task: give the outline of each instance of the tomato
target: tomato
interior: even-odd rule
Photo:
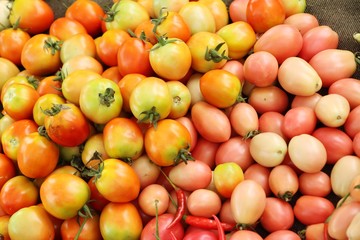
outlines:
[[[86,70],[82,69],[84,70],[77,70],[73,72],[66,75],[62,82],[61,88],[64,98],[70,102],[79,105],[79,101],[80,93],[82,88],[86,83],[95,79],[97,79],[102,78],[100,74],[90,70]]]
[[[351,203],[343,205],[340,207],[336,208],[332,214],[330,219],[328,223],[328,235],[333,238],[336,239],[346,239],[347,237],[346,233],[347,229],[356,215],[358,214],[360,209],[360,205],[359,202],[351,202]]]
[[[60,41],[57,37],[46,34],[38,34],[33,36],[24,44],[23,49],[21,53],[21,63],[24,68],[31,74],[36,75],[47,75],[52,74],[56,72],[60,69],[61,65],[60,52]]]
[[[298,192],[299,186],[299,182],[298,177],[296,173],[290,166],[283,164],[281,164],[271,169],[268,180],[269,182],[269,186],[272,193],[277,197],[283,200],[288,202],[291,201],[293,196]]]
[[[282,127],[283,123],[284,115],[278,112],[273,111],[269,111],[260,115],[259,120],[258,118],[259,126],[258,128],[260,132],[273,132],[278,134],[284,138],[286,142],[288,140],[282,132]]]
[[[58,144],[62,146],[73,147],[79,145],[85,141],[88,137],[90,133],[90,129],[88,120],[84,116],[79,107],[71,103],[65,103],[63,104],[55,104],[50,108],[44,109],[46,115],[44,121],[44,125],[47,133],[51,140]]]
[[[171,11],[178,12],[181,8],[183,6],[189,2],[189,0],[156,0],[151,2],[153,2],[153,9],[155,17],[159,17],[161,9],[167,9],[167,11]]]
[[[286,138],[290,139],[295,136],[297,135],[304,134],[312,134],[316,127],[317,123],[317,118],[314,110],[308,107],[296,107],[290,109],[285,113],[281,130],[286,137]]]
[[[138,176],[140,181],[140,185],[141,189],[142,189],[151,184],[154,184],[158,178],[160,174],[160,170],[157,165],[154,164],[146,154],[144,154],[138,158],[132,163],[131,167],[134,169]]]
[[[150,50],[149,59],[151,67],[157,75],[161,78],[169,80],[181,80],[187,74],[190,69],[191,65],[191,53],[189,48],[187,44],[183,41],[177,38],[158,37],[158,43],[153,46]],[[176,59],[176,61],[173,60]]]
[[[237,224],[243,224],[243,226],[250,226],[256,223],[260,218],[264,211],[266,204],[266,195],[263,189],[260,184],[252,180],[244,180],[237,185],[233,191],[230,200],[231,205],[231,209],[233,213],[234,218]]]
[[[101,75],[102,77],[107,78],[118,84],[119,82],[123,77],[120,73],[117,66],[111,66],[113,67],[109,67],[105,69]]]
[[[235,104],[230,111],[230,113],[229,118],[232,126],[235,132],[239,135],[246,138],[249,138],[256,134],[258,130],[259,126],[258,115],[254,107],[248,103],[244,102],[240,102],[236,104]]]
[[[131,111],[135,118],[142,122],[147,123],[156,124],[157,121],[166,118],[170,114],[171,110],[172,102],[172,98],[168,87],[165,81],[160,78],[156,77],[147,77],[139,82],[135,87],[130,95],[129,104]]]
[[[295,232],[291,230],[280,230],[273,232],[268,235],[268,236],[263,239],[265,240],[301,240],[300,236]]]
[[[100,215],[100,228],[101,234],[104,239],[119,239],[123,240],[127,239],[132,240],[139,239],[141,234],[142,234],[143,226],[140,215],[136,207],[131,203],[117,203],[111,202],[103,209]]]
[[[141,74],[131,73],[124,76],[119,80],[118,85],[120,89],[121,94],[123,99],[123,105],[122,109],[127,112],[128,112],[132,111],[130,110],[129,101],[132,91],[139,82],[145,78],[147,77]]]
[[[358,133],[354,136],[353,141],[353,145],[352,143],[354,152],[359,158],[360,154],[360,133]]]
[[[61,71],[64,75],[70,74],[78,70],[88,70],[92,71],[101,75],[103,72],[104,68],[101,62],[94,57],[86,55],[79,55],[71,58],[65,62],[64,62],[62,66]]]
[[[105,20],[105,25],[107,30],[116,29],[120,29],[126,31],[130,30],[134,31],[139,24],[150,19],[149,13],[147,11],[141,4],[135,1],[126,0],[124,1],[119,1],[111,6],[111,8],[106,14]]]
[[[304,195],[309,195],[321,197],[325,197],[332,192],[331,185],[330,176],[324,172],[322,171],[318,171],[320,172],[312,173],[301,173],[299,176],[299,191]]]
[[[65,40],[70,37],[79,33],[87,33],[87,31],[83,24],[78,21],[74,19],[62,16],[61,16],[57,18],[50,24],[49,31],[50,35],[54,36],[61,40]]]
[[[103,133],[96,133],[88,138],[86,142],[83,145],[81,151],[81,159],[85,166],[92,168],[92,167],[97,168],[100,161],[100,157],[102,159],[106,159],[109,157],[106,152],[105,150],[104,143]]]
[[[160,215],[166,212],[169,206],[169,204],[171,204],[168,193],[165,187],[159,184],[154,183],[147,186],[142,189],[137,200],[140,208],[144,213],[150,216],[156,216],[156,213]]]
[[[45,109],[51,108],[53,104],[63,104],[65,103],[65,99],[56,94],[48,93],[50,94],[46,94],[39,97],[35,103],[33,109],[33,114],[32,112],[33,119],[36,123],[39,126],[44,125],[44,121],[46,114],[42,111]]]
[[[211,12],[214,17],[215,21],[215,31],[219,30],[221,28],[229,23],[229,15],[227,10],[227,6],[225,2],[221,0],[199,0],[199,2],[204,4],[209,8]]]
[[[260,240],[264,239],[256,232],[251,230],[238,230],[231,234],[231,235],[229,239],[230,240],[242,239],[247,240]],[[239,0],[241,1],[243,0]]]
[[[140,38],[135,37],[131,37],[123,42],[123,43],[119,48],[117,54],[117,60],[119,71],[122,76],[132,73],[136,73],[141,74],[146,76],[150,76],[153,74],[153,70],[150,64],[149,56],[150,50],[153,46],[150,42],[144,41]],[[128,0],[125,2],[134,2],[129,0]],[[119,1],[122,2],[124,1]]]
[[[215,157],[215,163],[216,165],[224,163],[232,162],[238,164],[244,172],[251,164],[255,163],[250,153],[250,139],[246,139],[241,136],[233,136],[228,140],[224,142],[220,143],[216,150]],[[198,159],[204,159],[201,155]]]
[[[9,16],[10,23],[13,27],[16,23],[20,29],[25,29],[31,35],[35,35],[40,34],[47,31],[54,20],[55,16],[54,17],[54,12],[48,2],[42,1],[33,0],[29,1],[20,0],[16,0],[12,5],[11,13]]]
[[[24,84],[14,83],[7,87],[2,98],[2,102],[4,110],[9,116],[15,120],[27,119],[31,119],[33,114],[33,108],[36,102],[39,97],[39,93],[32,87]]]
[[[125,160],[134,160],[142,154],[144,146],[144,141],[143,134],[138,124],[130,119],[123,117],[116,117],[106,123],[104,127],[103,132],[104,145],[106,153],[112,158],[119,158]]]
[[[216,30],[216,25],[215,18],[210,9],[204,4],[200,2],[188,2],[182,6],[178,11],[179,15],[183,18],[190,30],[192,35],[198,32],[204,31],[207,32],[215,32]]]
[[[302,96],[298,95],[294,96],[294,97],[291,102],[291,108],[300,107],[308,107],[314,110],[317,102],[323,96],[319,93],[317,92],[312,95],[308,96]]]
[[[302,13],[296,13],[292,15],[287,17],[284,21],[285,24],[289,24],[295,26],[300,32],[303,35],[308,31],[313,28],[319,26],[319,22],[316,16],[310,13],[304,12]]]
[[[155,217],[150,220],[144,227],[140,237],[141,240],[149,239],[150,240],[157,239],[157,235],[160,239],[168,240],[172,239],[170,232],[174,235],[176,239],[183,239],[184,235],[184,231],[183,227],[179,221],[174,227],[173,227],[169,229],[167,227],[171,222],[173,220],[174,216],[173,214],[166,213],[161,215],[157,218]]]
[[[360,82],[355,78],[345,78],[338,80],[329,86],[328,91],[329,94],[339,94],[346,98],[348,101],[350,105],[350,109],[353,109],[359,105],[360,105],[360,98],[358,97],[360,92]]]
[[[12,215],[10,217],[8,224],[8,232],[11,239],[53,239],[55,236],[55,231],[53,223],[47,213],[42,207],[37,205],[26,207],[21,209]]]
[[[280,164],[284,159],[287,152],[287,144],[285,140],[279,135],[275,133],[271,132],[263,132],[256,135],[251,139],[249,147],[250,153],[254,160],[258,163],[264,166],[269,167],[274,167]]]
[[[260,114],[270,111],[281,113],[285,112],[288,107],[289,103],[289,97],[286,91],[277,86],[273,85],[266,87],[254,87],[251,91],[247,102]]]
[[[354,53],[348,50],[336,49],[326,49],[315,54],[309,61],[309,64],[314,68],[321,78],[324,87],[329,87],[333,83],[340,79],[345,78],[349,78],[355,73],[356,69],[356,64],[355,57]],[[330,66],[331,64],[332,68],[328,68],[325,66]]]
[[[12,160],[2,153],[0,153],[0,169],[2,178],[0,180],[0,190],[4,184],[10,179],[14,177],[15,177],[16,173],[15,165]]]
[[[331,27],[324,25],[320,26],[318,26],[311,29],[305,33],[303,35],[303,45],[301,50],[298,55],[300,57],[307,61],[308,61],[316,54],[323,50],[328,49],[336,49],[338,46],[339,42],[339,38],[338,33],[334,31]]]
[[[17,175],[7,181],[3,186],[0,192],[0,205],[3,210],[6,214],[11,215],[23,208],[31,206],[37,203],[38,199],[38,195],[39,193],[38,189],[32,181],[28,178],[22,175]]]
[[[19,145],[21,141],[26,135],[37,131],[38,127],[38,126],[33,120],[27,119],[22,119],[24,120],[19,120],[14,122],[5,129],[1,136],[2,149],[5,155],[9,158],[16,162],[17,157],[19,148]]]
[[[18,166],[21,173],[30,178],[39,178],[44,177],[50,174],[56,167],[58,162],[59,156],[59,147],[53,142],[43,135],[41,135],[45,133],[34,132],[23,137],[20,143],[18,151],[17,160]]]
[[[11,61],[18,66],[22,65],[21,64],[21,53],[24,46],[27,41],[31,38],[29,33],[21,29],[19,29],[15,27],[11,28],[9,28],[5,29],[0,32],[0,56],[7,59]]]
[[[238,183],[244,180],[244,176],[242,168],[237,164],[233,162],[229,162],[225,163],[222,163],[217,165],[214,170],[213,173],[213,179],[217,192],[219,192],[223,197],[230,198],[232,193],[234,189]]]
[[[241,93],[241,84],[238,78],[233,74],[225,70],[221,69],[213,69],[203,74],[200,79],[200,90],[205,100],[213,106],[220,108],[226,108],[231,106],[236,103]]]
[[[217,234],[212,230],[207,230],[191,226],[186,229],[185,234],[183,240],[206,240],[204,239],[211,240],[217,240],[218,238]]]
[[[352,138],[360,131],[360,127],[357,123],[360,116],[360,107],[358,106],[351,110],[346,121],[345,122],[343,126],[346,133]]]
[[[96,53],[96,47],[94,39],[87,33],[78,33],[62,41],[62,43],[60,53],[60,58],[63,64],[64,63],[75,56],[84,55],[94,57],[95,57]]]
[[[8,231],[8,224],[10,217],[9,215],[3,215],[5,216],[0,216],[0,234],[3,236],[4,240],[10,240],[10,237]]]
[[[304,235],[305,235],[304,237],[309,240],[324,239],[325,239],[324,236],[325,235],[324,228],[326,223],[319,223],[317,224],[313,224],[306,226]]]
[[[165,81],[168,86],[171,95],[173,100],[171,110],[168,116],[168,118],[177,119],[185,116],[190,108],[191,100],[191,94],[189,90],[186,86],[186,85],[179,81]]]
[[[257,33],[263,33],[272,27],[283,23],[285,19],[286,15],[285,9],[283,5],[281,0],[249,0],[246,11],[246,20],[253,28]]]
[[[267,51],[275,56],[279,64],[283,63],[287,58],[297,56],[301,49],[303,44],[303,39],[301,34],[297,28],[292,25],[286,24],[282,24],[271,27],[265,33],[261,35],[254,45],[254,52],[263,51]]]
[[[231,126],[230,121],[224,112],[212,105],[206,102],[201,101],[194,104],[191,109],[191,117],[195,127],[199,134],[206,139],[210,141],[219,143],[227,141],[231,135]]]
[[[84,206],[90,198],[90,189],[86,181],[79,177],[75,175],[67,173],[53,173],[48,176],[41,185],[40,190],[40,198],[43,205],[47,212],[56,217],[60,219],[68,219],[76,216],[78,213]]]
[[[7,1],[1,1],[0,4],[0,10],[1,14],[0,23],[0,31],[1,31],[7,28],[11,27],[12,24],[10,22],[9,17],[13,3],[12,1]]]
[[[101,26],[102,18],[105,13],[101,6],[96,1],[88,0],[83,0],[79,1],[75,1],[66,9],[65,13],[65,17],[75,20],[81,23],[85,28],[88,34],[94,37],[98,36],[102,31]]]
[[[346,121],[346,120],[349,115],[351,109],[349,103],[346,98],[341,95],[337,94],[328,94],[321,97],[318,101],[315,107],[315,113],[320,122],[329,127],[339,127],[343,125]]]
[[[193,106],[196,102],[201,101],[205,100],[204,99],[201,92],[200,87],[200,83],[199,85],[200,79],[203,74],[199,73],[193,73],[190,77],[186,84],[191,94],[191,106]]]
[[[45,77],[39,82],[37,87],[36,89],[40,96],[42,96],[46,94],[55,94],[62,97],[63,95],[61,90],[62,84],[62,83],[58,76],[54,75],[50,75],[50,76]]]
[[[315,130],[312,134],[312,135],[322,142],[326,149],[327,155],[327,163],[329,164],[333,164],[337,162],[337,160],[344,156],[353,154],[353,146],[352,148],[353,143],[352,139],[343,131],[339,129],[331,127],[320,127]],[[335,146],[341,146],[341,148],[337,147]]]
[[[294,213],[291,204],[278,198],[274,197],[266,197],[266,203],[264,211],[260,219],[260,223],[263,228],[270,233],[280,230],[286,230],[290,229],[293,225],[295,221]]]
[[[327,158],[326,150],[322,142],[313,136],[308,134],[301,134],[291,138],[288,144],[288,152],[291,160],[297,168],[304,172],[310,173],[314,173],[319,171],[325,166]]]
[[[191,192],[187,199],[187,203],[186,205],[188,210],[191,215],[210,218],[213,216],[211,215],[216,215],[220,212],[221,206],[221,200],[218,194],[215,192],[211,190],[207,189],[198,189]]]
[[[104,78],[100,78],[93,81],[87,82],[82,88],[80,93],[79,100],[79,105],[82,112],[88,119],[97,124],[104,124],[114,118],[119,117],[122,107],[122,98],[120,90],[117,84],[111,80]]]
[[[232,73],[237,76],[240,81],[242,86],[244,85],[245,80],[243,70],[243,63],[237,60],[229,60],[223,65],[222,69],[226,70]]]
[[[237,21],[239,22],[234,22],[227,25],[219,29],[216,33],[222,37],[225,41],[228,46],[229,51],[228,56],[232,59],[240,59],[248,54],[253,47],[256,42],[256,36],[255,32],[251,26],[251,25],[246,22],[242,21]]]
[[[278,63],[276,58],[271,53],[264,51],[259,51],[248,56],[244,62],[244,66],[243,71],[245,80],[254,85],[258,87],[264,87],[269,86],[273,84],[277,78],[278,68]]]
[[[210,183],[212,179],[212,171],[210,167],[205,163],[199,160],[192,161],[188,161],[187,164],[184,161],[175,166],[170,169],[169,176],[170,180],[177,186],[181,188],[186,191],[193,191],[199,189],[206,188]]]
[[[346,232],[346,236],[350,239],[360,238],[359,237],[359,233],[357,231],[359,224],[360,214],[357,213],[353,218],[351,221],[350,225],[347,228]]]
[[[330,176],[332,191],[335,195],[342,197],[349,193],[349,188],[353,179],[358,175],[360,174],[360,166],[359,157],[352,155],[346,155],[339,159],[333,166],[331,171]]]
[[[264,190],[266,194],[266,196],[269,196],[271,194],[271,190],[269,185],[269,181],[270,169],[261,165],[257,163],[254,163],[245,170],[244,174],[244,178],[256,181],[257,183],[261,185]]]
[[[101,239],[102,237],[100,231],[99,222],[100,222],[99,218],[100,218],[98,214],[94,213],[92,213],[92,217],[85,220],[85,218],[81,217],[76,217],[78,216],[68,219],[64,220],[61,225],[60,232],[61,230],[61,238],[65,240],[67,240],[74,239],[77,235],[80,230],[80,226],[82,225],[84,221],[86,221],[77,239],[82,240],[80,239],[87,240],[94,240]]]
[[[192,150],[191,153],[194,159],[196,159],[202,161],[207,164],[212,169],[215,165],[215,157],[218,149],[220,145],[220,143],[216,143],[211,141],[209,141],[204,138],[200,136],[199,136],[196,144]]]
[[[314,94],[320,90],[323,85],[322,79],[313,67],[306,61],[301,58],[297,57],[290,57],[283,61],[283,62],[280,66],[278,72],[278,80],[280,84],[288,93],[296,95],[305,96],[310,96]],[[295,75],[294,73],[295,69],[297,69]]]
[[[14,77],[20,72],[20,69],[11,61],[5,58],[1,57],[1,54],[0,56],[0,74],[0,89],[2,89],[2,88],[5,83],[9,78]]]

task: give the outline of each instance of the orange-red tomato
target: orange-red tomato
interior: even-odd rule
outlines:
[[[79,33],[87,33],[87,31],[83,24],[76,20],[71,18],[65,17],[64,16],[58,18],[54,20],[50,26],[49,31],[50,35],[54,36],[60,39],[61,40],[65,40],[70,37]]]

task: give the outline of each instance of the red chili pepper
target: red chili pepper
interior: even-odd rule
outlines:
[[[183,219],[184,219],[186,224],[196,227],[197,227],[205,229],[216,230],[218,229],[217,226],[218,225],[214,219],[211,219],[203,217],[187,215],[184,215]],[[220,222],[221,225],[223,230],[226,231],[231,231],[235,229],[236,225],[237,224],[232,224],[228,223]]]
[[[181,221],[185,213],[186,207],[186,197],[185,192],[181,189],[179,187],[176,191],[177,203],[177,210],[174,217],[173,221],[167,226],[167,230],[168,229],[172,227]]]
[[[212,217],[213,217],[215,221],[217,226],[218,236],[218,240],[226,240],[226,236],[225,235],[224,230],[219,219],[216,215],[212,215]]]

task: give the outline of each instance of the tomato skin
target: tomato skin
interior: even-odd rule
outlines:
[[[215,165],[215,160],[217,151],[220,145],[220,143],[216,143],[211,141],[209,141],[204,138],[200,136],[199,136],[196,144],[192,150],[191,152],[193,157],[198,160],[202,161],[208,165],[212,170]]]
[[[39,83],[37,89],[36,89],[40,96],[42,96],[46,94],[55,94],[62,97],[63,95],[61,90],[62,84],[59,80],[58,82],[57,76],[53,75],[49,75],[51,76],[44,77]]]
[[[317,118],[314,110],[308,107],[294,107],[296,108],[292,108],[285,113],[283,121],[282,129],[281,129],[285,136],[289,139],[297,135],[304,134],[304,133],[308,134],[312,134],[315,129],[317,122]]]
[[[74,19],[63,16],[64,17],[59,17],[53,21],[49,28],[49,31],[50,35],[54,36],[61,40],[65,40],[70,37],[79,33],[87,33],[87,31],[83,24],[78,21]]]
[[[8,223],[8,232],[11,239],[54,239],[55,235],[55,231],[53,223],[47,213],[41,206],[37,205],[26,207],[21,209],[12,215],[11,216]]]
[[[206,102],[201,101],[194,104],[191,109],[191,116],[195,127],[201,136],[210,141],[219,143],[227,141],[231,135],[231,126],[230,122],[228,118],[223,111],[210,104]]]
[[[156,164],[160,166],[170,166],[178,163],[184,160],[180,158],[179,154],[185,154],[181,152],[190,150],[191,138],[189,131],[183,125],[175,120],[171,119],[163,119],[157,123],[156,129],[154,126],[151,127],[145,132],[144,141],[145,150],[150,159]]]
[[[238,78],[233,74],[225,70],[221,69],[214,69],[208,71],[201,76],[200,81],[200,90],[206,102],[218,108],[226,108],[231,106],[236,103],[237,99],[241,92],[241,84]]]
[[[80,235],[78,237],[79,240],[94,240],[101,239],[102,237],[100,232],[99,221],[99,215],[95,213],[92,213],[92,217],[86,220],[86,222],[84,226],[81,231]],[[77,216],[72,218],[64,220],[61,225],[60,230],[61,234],[61,238],[64,240],[69,240],[74,239],[79,230],[81,224],[83,223],[84,219],[83,217],[77,217]]]
[[[106,199],[112,202],[125,203],[134,200],[138,195],[140,191],[140,182],[138,177],[135,171],[126,163],[118,159],[108,158],[103,161],[103,168],[101,172],[101,176],[95,181],[96,188],[98,189],[99,193],[103,195]]]
[[[359,96],[360,90],[360,83],[357,79],[353,78],[345,78],[338,80],[330,85],[328,89],[328,93],[331,94],[339,94],[346,98],[348,101],[350,105],[350,109],[354,109],[356,107],[360,104],[360,100]]]
[[[278,112],[273,111],[269,111],[264,113],[259,117],[259,128],[260,132],[274,132],[278,134],[284,138],[287,143],[288,141],[288,140],[282,132],[282,127],[283,123],[284,115]]]
[[[189,90],[186,86],[186,85],[179,81],[165,81],[168,86],[173,100],[172,105],[171,111],[168,116],[168,118],[176,119],[176,120],[182,117],[185,117],[190,107],[191,101],[191,94]]]
[[[321,223],[325,221],[331,215],[335,208],[331,201],[323,197],[314,196],[306,195],[301,195],[296,201],[294,207],[294,212],[295,216],[299,221],[305,225],[309,225],[314,224]]]
[[[21,56],[21,63],[24,68],[33,75],[43,75],[41,76],[52,74],[59,70],[60,66],[61,66],[60,51],[48,46],[48,42],[52,42],[52,44],[59,44],[59,39],[54,36],[47,34],[38,34],[31,37],[25,44],[22,51]]]
[[[1,137],[2,149],[5,155],[14,161],[16,161],[19,148],[19,144],[22,138],[26,136],[28,134],[33,132],[37,132],[38,126],[33,120],[27,119],[22,119],[24,120],[19,120],[12,123],[8,128],[4,130]]]
[[[38,200],[38,193],[39,193],[38,189],[32,181],[28,178],[22,175],[17,175],[7,181],[3,186],[0,192],[0,205],[4,212],[5,212],[9,215],[13,214],[22,208],[31,206],[36,204]]]
[[[221,194],[220,195],[224,197],[229,198],[231,197],[231,193],[238,183],[244,180],[244,176],[242,168],[237,164],[233,162],[226,162],[228,163],[223,163],[219,164],[214,168],[213,173],[213,179],[217,192]]]
[[[288,230],[279,230],[274,232],[273,232],[268,235],[268,236],[263,239],[265,240],[301,240],[300,236],[296,233],[294,231]]]
[[[52,104],[61,104],[65,103],[65,99],[57,94],[49,93],[39,97],[35,103],[33,109],[33,118],[37,125],[39,126],[44,125],[44,121],[46,114],[41,110],[46,109],[52,107]]]
[[[121,240],[130,239],[139,239],[143,226],[139,213],[134,204],[130,203],[117,203],[111,202],[105,206],[100,215],[100,228],[101,234],[104,239],[123,239]]]
[[[261,165],[257,163],[254,163],[245,170],[244,174],[244,178],[247,179],[253,180],[260,184],[264,190],[267,197],[270,196],[271,192],[270,186],[269,185],[269,181],[270,169]]]
[[[337,33],[331,28],[328,26],[324,25],[322,26],[318,26],[311,29],[304,34],[303,35],[303,45],[301,50],[298,55],[300,57],[307,61],[308,61],[316,54],[323,50],[328,49],[336,49],[338,46],[339,41],[339,37]]]
[[[69,59],[65,62],[63,64],[61,68],[61,70],[66,76],[66,74],[70,74],[78,70],[89,70],[93,72],[101,75],[103,73],[104,69],[103,65],[102,64],[99,60],[94,57],[87,55],[78,55]]]
[[[168,11],[163,11],[162,15],[158,17],[165,17],[165,18],[156,28],[156,32],[159,36],[163,36],[165,33],[168,38],[176,38],[180,39],[186,43],[191,36],[191,34],[190,29],[181,15],[176,11],[170,11],[168,8]],[[155,37],[156,41],[157,43],[157,39]]]
[[[257,113],[262,114],[266,112],[271,111],[282,113],[286,110],[289,104],[289,97],[287,93],[281,88],[274,85],[266,87],[256,87],[252,89],[248,98],[248,103],[255,109]]]
[[[0,88],[2,89],[5,83],[9,78],[14,77],[18,74],[20,73],[20,69],[11,61],[5,58],[1,57],[0,58],[0,67],[1,65],[0,72]]]
[[[0,179],[0,190],[4,184],[10,179],[14,177],[15,177],[16,173],[15,165],[12,160],[2,153],[0,153],[0,175],[2,176]]]
[[[105,151],[111,158],[115,158],[135,160],[137,158],[142,154],[144,146],[144,140],[142,132],[138,124],[130,119],[122,117],[116,117],[105,124],[103,131],[103,135]]]
[[[287,17],[284,21],[285,24],[289,24],[294,26],[299,29],[300,33],[303,35],[308,31],[313,28],[319,26],[319,22],[317,18],[317,17],[312,14],[305,12],[301,13],[297,13]]]
[[[360,126],[357,124],[355,124],[359,121],[360,117],[360,106],[358,106],[356,107],[350,111],[350,112],[347,119],[344,124],[344,129],[347,134],[353,139],[355,135],[359,132],[360,132]]]
[[[51,114],[46,116],[44,120],[44,125],[48,135],[54,142],[62,146],[70,147],[74,147],[84,142],[88,137],[90,133],[90,129],[88,121],[85,117],[81,111],[79,107],[71,103],[62,104],[56,105],[55,115]],[[56,113],[57,109],[59,112]]]
[[[252,26],[257,33],[262,33],[266,31],[272,27],[283,23],[285,19],[285,10],[282,4],[281,0],[249,0],[246,11],[246,19],[248,23]]]
[[[81,23],[85,28],[87,32],[87,33],[94,37],[98,36],[101,32],[101,27],[102,17],[103,17],[105,13],[101,6],[96,2],[91,0],[82,0],[80,1],[76,1],[74,2],[66,9],[65,13],[65,17],[76,20],[77,21]]]
[[[232,126],[235,132],[239,135],[243,137],[253,136],[250,134],[254,134],[257,131],[259,126],[258,115],[254,107],[248,103],[242,102],[240,102],[236,104],[231,108],[229,118]]]
[[[27,32],[31,35],[42,34],[40,33],[47,32],[51,24],[54,20],[54,12],[48,3],[44,1],[30,1],[18,0],[13,2],[11,14],[9,15],[9,19],[12,26],[14,26],[19,19],[18,27],[22,29],[26,29]]]
[[[158,222],[160,239],[168,240],[172,240],[170,233],[171,231],[175,235],[176,239],[183,239],[184,235],[184,231],[183,227],[179,221],[174,227],[173,227],[169,229],[166,228],[171,222],[173,220],[174,216],[173,214],[166,213],[161,215],[158,218]],[[140,237],[141,240],[154,240],[156,239],[155,234],[156,218],[154,217],[145,225]]]
[[[329,164],[333,164],[337,162],[340,158],[344,156],[353,154],[352,141],[352,139],[344,132],[339,129],[330,127],[320,127],[322,128],[318,128],[311,134],[315,137],[322,142],[326,149],[327,155],[327,163]],[[341,148],[335,147],[337,146],[342,146]]]
[[[87,182],[91,192],[90,197],[91,201],[92,200],[94,201],[89,202],[89,205],[95,210],[99,212],[101,212],[103,209],[110,201],[105,198],[97,189],[95,183],[95,177],[91,177]]]
[[[291,25],[287,24],[281,24],[273,27],[268,30],[258,39],[254,45],[254,52],[263,51],[267,51],[275,56],[279,64],[283,63],[286,58],[297,56],[301,49],[303,44],[303,40],[301,34],[297,28]]]
[[[0,32],[0,56],[7,59],[11,61],[18,66],[22,65],[21,64],[21,53],[24,46],[27,41],[31,38],[29,33],[20,29],[8,28],[9,29],[5,29]]]
[[[319,93],[317,92],[312,95],[308,96],[303,96],[297,95],[292,99],[291,104],[291,108],[299,107],[300,106],[304,107],[308,107],[314,110],[317,102],[323,96]]]
[[[81,55],[92,56],[90,57],[95,57],[96,53],[96,47],[94,39],[87,33],[79,33],[75,35],[70,37],[65,40],[62,41],[62,43],[60,53],[60,58],[62,63],[64,63],[70,59],[77,56]]]
[[[35,132],[24,136],[20,143],[17,157],[17,161],[19,169],[26,177],[33,178],[39,178],[44,177],[50,174],[56,167],[58,162],[59,156],[59,147],[55,143],[48,139],[43,135],[37,132]]]
[[[295,220],[293,210],[291,204],[282,200],[278,198],[272,197],[266,197],[266,203],[264,211],[260,219],[261,224],[269,233],[274,232],[278,230],[283,230],[290,229],[293,225]]]
[[[324,172],[320,171],[316,173],[303,173],[299,175],[299,191],[304,195],[311,195],[321,197],[325,197],[329,194],[331,193],[331,185],[330,176]]]
[[[296,173],[291,167],[287,165],[281,164],[271,169],[268,180],[269,182],[269,186],[272,193],[279,198],[286,201],[290,201],[294,195],[298,192],[299,186],[299,181]]]

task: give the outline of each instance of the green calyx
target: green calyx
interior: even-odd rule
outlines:
[[[212,49],[206,48],[205,56],[205,60],[208,61],[212,61],[216,63],[218,63],[225,59],[226,60],[230,60],[230,58],[224,54],[226,54],[226,53],[225,49],[222,53],[219,52],[221,48],[225,43],[226,42],[221,42],[223,43],[219,43],[216,47]]]

